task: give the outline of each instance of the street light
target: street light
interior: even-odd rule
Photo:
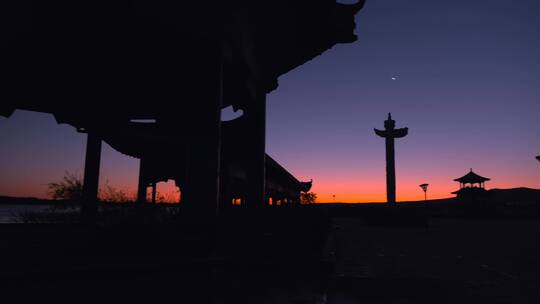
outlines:
[[[422,189],[424,192],[426,202],[427,200],[427,193],[428,185],[430,184],[425,183],[420,185],[419,185]]]

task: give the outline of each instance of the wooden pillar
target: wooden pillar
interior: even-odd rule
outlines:
[[[229,172],[225,168],[221,167],[220,173],[219,188],[219,205],[218,209],[225,209],[230,208],[233,204],[234,203],[230,203],[234,200],[232,193],[231,195],[230,187],[231,187],[230,183]]]
[[[190,116],[186,119],[190,130],[187,140],[186,182],[182,193],[186,206],[191,212],[201,215],[214,215],[218,212],[220,192],[220,161],[221,139],[221,120],[222,88],[223,68],[220,53],[218,57],[210,58],[202,64],[206,72],[204,81],[205,89],[200,92],[199,100],[195,100],[190,106]]]
[[[83,221],[88,222],[94,221],[97,214],[98,193],[101,147],[102,146],[101,139],[95,133],[89,132],[87,135],[87,140],[85,162],[83,184],[83,203],[81,207],[81,216]]]
[[[262,93],[247,107],[245,112],[247,125],[246,130],[247,133],[245,147],[246,152],[247,186],[246,204],[250,207],[260,207],[265,205],[265,162],[266,156],[265,152],[266,118],[266,94]]]
[[[154,181],[152,184],[152,204],[154,205],[156,204],[156,200],[157,190],[156,184]]]
[[[139,175],[138,184],[137,199],[137,203],[141,203],[142,204],[147,202],[147,188],[148,184],[146,170],[147,172],[146,163],[143,157],[140,160]]]

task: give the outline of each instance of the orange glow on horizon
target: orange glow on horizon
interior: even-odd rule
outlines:
[[[316,203],[382,203],[386,202],[386,185],[382,182],[356,183],[353,181],[348,182],[342,180],[335,183],[318,183],[315,181],[311,192],[317,193],[317,198]],[[23,183],[18,186],[7,189],[1,189],[0,195],[4,196],[23,197],[50,198],[47,193],[47,189],[46,184],[37,184],[33,187],[26,187]],[[420,201],[424,200],[424,194],[417,181],[397,181],[397,198],[398,202],[410,201]],[[450,181],[445,183],[438,181],[429,184],[427,195],[428,200],[456,197],[451,192],[458,190],[460,185],[456,182]],[[157,198],[157,202],[178,202],[180,199],[180,192],[173,180],[166,182],[161,182],[157,184],[157,189],[158,193]],[[486,190],[497,188],[501,189],[522,187],[535,188],[540,188],[540,184],[537,182],[514,180],[515,181],[508,180],[495,182],[490,181],[486,182]],[[127,193],[129,197],[135,197],[136,189],[133,185],[120,185],[112,184],[114,188]],[[149,187],[147,192],[149,201],[151,197],[151,187]],[[104,185],[99,188],[103,189]]]
[[[334,182],[326,181],[319,183],[315,180],[311,191],[317,194],[317,203],[384,203],[387,201],[386,196],[386,185],[384,179],[380,181],[356,182],[352,179],[348,180],[343,179]],[[438,176],[431,179],[431,184],[428,180],[427,200],[442,199],[456,197],[451,193],[459,189],[459,183],[455,182],[452,178],[445,176]],[[412,178],[408,180],[402,179],[398,179],[396,189],[398,202],[415,201],[424,201],[424,193],[419,185],[425,181],[418,178]],[[503,189],[523,187],[540,189],[540,183],[534,180],[512,176],[499,180],[499,179],[486,182],[486,190],[497,188]],[[454,178],[460,177],[458,173]]]

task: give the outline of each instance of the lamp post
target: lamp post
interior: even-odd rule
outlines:
[[[427,201],[427,193],[428,185],[430,184],[424,183],[420,185],[419,185],[422,189],[424,191],[425,201]]]

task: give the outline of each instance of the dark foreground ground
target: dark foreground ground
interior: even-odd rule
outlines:
[[[368,226],[354,219],[336,219],[337,263],[334,273],[335,277],[331,303],[527,303],[540,303],[540,222],[535,220],[471,219],[448,219],[430,219],[428,229],[397,227]]]
[[[323,218],[313,217],[298,218],[293,216],[246,220],[231,219],[209,229],[207,225],[159,226],[126,226],[109,229],[71,225],[1,225],[0,233],[1,300],[32,301],[110,302],[149,301],[156,303],[319,303],[337,304],[362,303],[540,303],[540,221],[528,219],[474,219],[432,218],[419,225],[404,224],[392,225],[362,218],[332,218],[328,225],[320,223]],[[327,233],[316,229],[328,228]]]

